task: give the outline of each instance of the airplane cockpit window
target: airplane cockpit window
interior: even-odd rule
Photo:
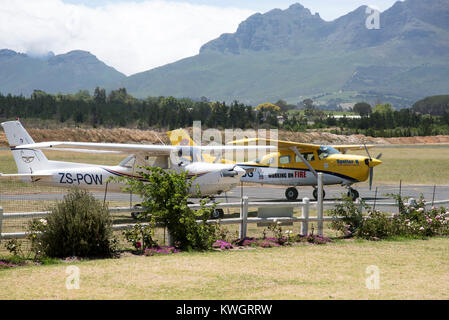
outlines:
[[[119,165],[123,167],[130,168],[136,167],[135,166],[135,157],[134,155],[130,155],[122,161]]]
[[[274,157],[268,158],[267,163],[268,165],[273,164],[275,163],[276,157],[272,156]]]
[[[312,152],[308,152],[310,153],[302,153],[302,154],[306,161],[311,162],[309,161],[313,161],[315,160],[314,153]],[[295,162],[303,162],[301,158],[296,155],[295,158]]]
[[[340,152],[334,148],[330,146],[320,146],[320,149],[318,150],[317,151],[319,159],[322,160],[333,154],[339,154]]]
[[[159,167],[163,169],[168,169],[169,167],[169,158],[166,156],[152,156],[154,157],[149,156],[145,156],[145,165],[151,167]]]
[[[290,163],[290,156],[288,155],[284,156],[281,156],[279,159],[279,163],[282,164],[286,164]]]

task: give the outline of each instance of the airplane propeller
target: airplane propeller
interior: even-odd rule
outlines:
[[[366,162],[366,163],[369,167],[369,189],[371,192],[373,179],[374,171],[374,166],[371,166],[371,164],[373,161],[373,160],[370,154],[366,145],[365,143],[364,146],[367,154],[369,158],[369,162]],[[382,157],[382,153],[381,153],[374,159],[378,160]]]

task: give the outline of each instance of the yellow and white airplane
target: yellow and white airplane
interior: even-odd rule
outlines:
[[[373,168],[383,162],[379,160],[382,154],[373,159],[367,150],[371,146],[347,145],[332,146],[300,143],[285,141],[253,138],[234,141],[229,143],[236,145],[277,145],[277,151],[269,153],[254,161],[240,163],[236,164],[248,172],[240,180],[244,182],[289,186],[286,190],[285,195],[288,200],[292,201],[297,199],[298,195],[297,187],[306,186],[314,186],[313,197],[318,199],[317,182],[318,172],[323,173],[323,185],[341,185],[348,188],[348,196],[355,199],[359,197],[358,191],[352,188],[353,184],[365,181],[369,178],[369,184],[371,189],[373,178]],[[175,145],[179,144],[194,145],[194,143],[185,131],[177,130],[169,133],[171,143]],[[207,162],[219,162],[229,163],[229,160],[220,159],[209,155],[203,155],[203,160]],[[359,150],[366,149],[367,156],[345,154],[349,150]]]

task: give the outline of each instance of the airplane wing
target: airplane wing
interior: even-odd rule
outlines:
[[[249,144],[249,143],[258,145],[263,144],[277,146],[279,150],[286,149],[290,149],[296,147],[299,152],[311,151],[320,149],[321,146],[316,144],[311,144],[292,142],[288,141],[276,140],[265,139],[255,138],[247,139],[238,140],[230,142],[232,144]],[[340,152],[344,153],[349,150],[364,150],[366,146],[362,145],[332,145],[332,147]],[[373,145],[366,145],[367,148],[371,148],[376,147]]]
[[[208,146],[183,146],[161,145],[137,144],[104,143],[80,142],[70,142],[54,141],[52,142],[45,142],[21,145],[14,148],[14,150],[29,149],[39,149],[62,148],[66,147],[73,148],[80,148],[94,150],[102,150],[113,151],[123,153],[147,153],[153,155],[170,155],[171,152],[175,152],[186,149],[191,150],[189,149],[200,151],[220,151],[245,150],[276,149],[272,146],[222,146],[218,145]]]
[[[365,150],[365,146],[363,145],[332,145],[333,148],[344,154],[345,153],[349,150]],[[366,148],[372,148],[375,146],[373,145],[366,145]]]
[[[315,144],[311,144],[292,142],[288,141],[276,140],[256,138],[248,138],[250,139],[245,139],[233,141],[228,144],[240,145],[247,144],[251,144],[261,146],[265,145],[270,146],[276,147],[280,150],[290,149],[296,147],[299,152],[303,152],[316,150],[320,149],[320,145]]]
[[[52,174],[9,174],[0,173],[0,179],[3,180],[16,180],[22,178],[43,179],[48,178],[48,177],[52,177]]]
[[[72,148],[81,148],[95,150],[101,150],[114,151],[122,153],[127,153],[146,152],[151,153],[155,155],[168,155],[174,150],[172,146],[154,145],[121,144],[117,143],[104,143],[82,142],[71,142],[53,141],[51,142],[45,142],[30,144],[21,145],[14,148],[15,150],[26,149],[48,149],[57,147],[58,148],[63,148],[67,147]]]
[[[82,153],[87,153],[106,154],[120,154],[123,152],[118,151],[98,150],[90,149],[70,148],[65,148],[63,147],[59,148],[55,147],[53,148],[42,148],[45,150],[62,151],[66,151]]]

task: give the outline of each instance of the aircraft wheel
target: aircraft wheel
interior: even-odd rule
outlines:
[[[356,190],[351,188],[351,189],[348,190],[348,197],[352,198],[353,202],[354,201],[358,198],[359,198],[359,192]]]
[[[296,200],[298,196],[298,192],[296,188],[295,187],[291,187],[286,190],[285,195],[287,199],[287,200],[292,201]]]
[[[138,215],[142,212],[131,212],[132,219],[133,218],[137,220],[138,219]],[[138,209],[142,208],[142,205],[140,204],[135,204],[137,205],[132,206],[137,209],[138,207]]]
[[[314,189],[313,193],[313,197],[317,202],[318,198],[318,189]],[[325,192],[323,189],[323,201],[325,197]]]
[[[211,219],[222,219],[224,216],[224,210],[219,208],[220,209],[214,209],[214,210],[211,214]]]

